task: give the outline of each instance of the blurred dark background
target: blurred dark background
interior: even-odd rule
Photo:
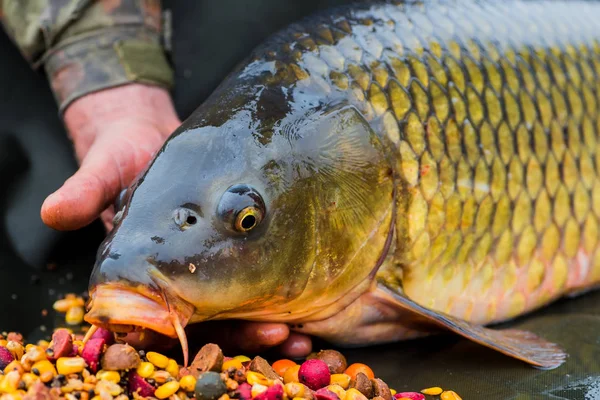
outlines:
[[[50,334],[55,322],[62,320],[52,312],[52,302],[67,292],[85,292],[97,248],[104,236],[102,225],[97,222],[78,232],[58,233],[44,226],[39,216],[40,207],[45,197],[59,187],[77,168],[72,151],[44,76],[31,70],[4,34],[0,32],[0,205],[2,219],[0,230],[0,330],[17,330],[34,339]],[[591,294],[575,300],[566,300],[512,324],[538,333],[565,346],[571,355],[566,365],[554,371],[539,371],[471,343],[449,336],[363,349],[345,350],[350,362],[364,362],[372,366],[376,373],[398,390],[416,390],[436,385],[455,390],[466,399],[600,399],[600,321],[598,317],[600,294]],[[194,1],[177,0],[164,2],[172,14],[173,35],[171,56],[176,73],[175,105],[181,118],[186,118],[214,89],[229,71],[270,34],[304,16],[323,9],[350,2],[346,0],[256,0],[244,2],[233,0],[212,0]]]

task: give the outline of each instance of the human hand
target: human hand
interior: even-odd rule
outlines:
[[[57,230],[74,230],[84,227],[100,216],[107,230],[112,229],[112,219],[114,215],[113,202],[122,189],[127,187],[147,164],[164,143],[166,139],[181,123],[175,112],[169,93],[161,88],[137,84],[130,84],[89,94],[75,101],[65,110],[64,121],[74,146],[77,159],[80,164],[79,170],[43,202],[41,216],[45,224]]]

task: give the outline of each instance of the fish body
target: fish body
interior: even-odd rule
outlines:
[[[480,327],[522,315],[572,292],[593,288],[600,280],[599,214],[600,210],[600,3],[589,1],[444,1],[361,3],[308,18],[273,36],[240,65],[170,138],[138,181],[128,190],[112,231],[101,247],[90,285],[92,301],[87,321],[119,331],[141,326],[175,337],[186,323],[229,318],[288,322],[299,331],[318,335],[341,344],[357,345],[405,339],[429,333],[433,326],[449,329],[478,342],[541,367],[558,366],[565,358],[559,347],[519,331],[494,331]],[[133,300],[120,308],[106,299],[116,294]]]

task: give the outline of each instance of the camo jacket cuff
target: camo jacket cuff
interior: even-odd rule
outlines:
[[[168,62],[157,32],[139,26],[137,27],[112,27],[96,31],[86,36],[78,36],[75,40],[62,42],[47,53],[42,61],[51,84],[61,115],[72,102],[86,94],[131,83],[139,83],[158,86],[170,89],[173,84],[173,72]]]

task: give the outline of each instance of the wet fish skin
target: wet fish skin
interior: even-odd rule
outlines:
[[[367,315],[379,298],[362,299],[375,277],[428,310],[478,324],[497,322],[524,314],[570,292],[595,286],[600,280],[599,220],[600,214],[600,154],[597,147],[600,130],[600,3],[589,1],[435,1],[365,4],[337,9],[303,21],[279,33],[254,52],[172,136],[142,178],[127,193],[122,219],[102,246],[90,286],[91,291],[117,283],[147,292],[162,290],[172,306],[179,299],[195,311],[183,323],[222,318],[300,322],[325,320],[316,332],[341,341],[379,342],[422,334],[406,311],[389,316],[398,320],[392,331],[372,329],[358,335],[354,324],[376,321],[380,314]],[[263,196],[269,218],[251,239],[241,242],[211,225],[218,198],[229,184],[252,183]],[[109,308],[96,298],[88,321],[101,324],[131,322],[125,311]],[[171,230],[172,209],[191,203],[202,229]],[[526,350],[536,353],[537,339],[517,333],[510,339],[525,344]],[[557,357],[547,365],[555,366],[564,354],[549,349]],[[309,161],[295,169],[290,166],[307,156]],[[190,276],[189,262],[197,272]]]

